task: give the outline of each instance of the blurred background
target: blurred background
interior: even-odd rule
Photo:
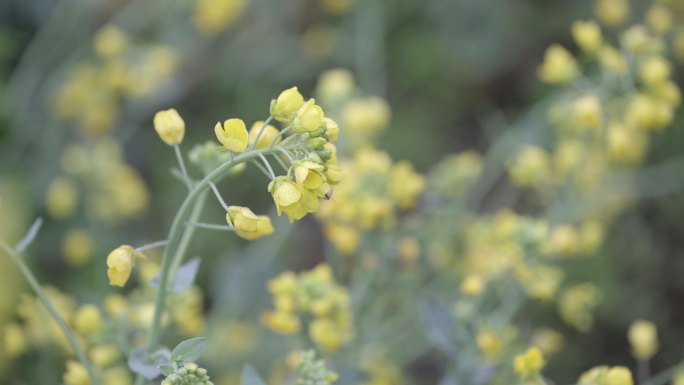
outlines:
[[[486,164],[507,163],[496,147],[512,133],[531,142],[544,137],[547,104],[559,91],[539,81],[538,70],[551,43],[574,48],[570,27],[574,21],[594,18],[595,1],[491,0],[176,0],[172,1],[0,0],[0,237],[16,243],[36,216],[46,219],[38,241],[31,247],[29,262],[39,279],[82,302],[100,303],[115,290],[106,284],[104,263],[107,253],[122,243],[136,245],[164,238],[185,190],[170,173],[175,157],[153,132],[152,117],[157,110],[175,107],[183,117],[187,127],[184,150],[213,139],[213,124],[237,115],[249,123],[268,118],[269,103],[282,90],[295,85],[305,95],[324,99],[321,75],[332,69],[347,69],[353,77],[353,95],[359,98],[380,97],[391,113],[387,126],[374,136],[375,145],[397,160],[409,160],[418,172],[427,176],[444,157],[470,149],[481,153]],[[676,113],[670,128],[654,134],[642,166],[648,172],[634,184],[638,198],[613,218],[596,258],[570,261],[566,274],[576,280],[588,279],[603,290],[592,329],[579,332],[563,323],[552,304],[522,304],[511,321],[524,326],[545,324],[565,334],[565,347],[550,360],[546,375],[562,383],[572,383],[578,374],[596,364],[633,365],[625,333],[633,319],[646,318],[658,325],[661,347],[650,368],[655,373],[681,361],[684,336],[684,270],[682,220],[684,215],[681,113]],[[293,225],[279,217],[272,239],[251,244],[219,233],[198,232],[191,254],[204,257],[198,281],[202,294],[193,300],[201,313],[212,314],[210,331],[238,347],[207,361],[221,369],[223,384],[235,383],[235,373],[246,360],[277,379],[274,363],[287,352],[283,341],[272,341],[257,320],[269,305],[265,282],[287,268],[301,272],[334,255],[318,219],[310,217]],[[59,350],[40,348],[3,360],[3,384],[45,383],[63,372]],[[427,342],[412,356],[400,359],[402,383],[437,384],[454,358]],[[537,200],[508,194],[511,184],[504,175],[495,177],[470,211],[485,216],[507,207],[521,213],[535,214]],[[234,199],[258,212],[272,212],[270,198],[258,173],[248,169],[247,176],[232,176],[221,185]],[[26,288],[8,259],[0,259],[0,325],[16,325],[23,317],[16,312]],[[634,1],[629,19],[638,22],[652,2]],[[343,383],[360,383],[364,377],[338,364]],[[220,223],[224,215],[212,201],[205,222]],[[673,80],[680,80],[680,61],[673,61]],[[420,206],[431,205],[428,192]],[[203,329],[187,326],[190,335]]]

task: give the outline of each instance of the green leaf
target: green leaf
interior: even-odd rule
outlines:
[[[176,346],[171,353],[171,358],[174,362],[178,362],[187,363],[196,361],[201,355],[205,349],[207,344],[207,339],[203,337],[196,337],[183,341]]]
[[[241,385],[266,385],[266,382],[262,378],[251,365],[247,364],[243,368],[241,379]]]
[[[173,366],[169,365],[160,365],[159,368],[162,373],[166,376],[168,376],[175,372],[175,370]]]

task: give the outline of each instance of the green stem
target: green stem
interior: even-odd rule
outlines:
[[[188,174],[179,145],[174,145],[173,148],[179,164],[182,174],[184,180],[189,192],[192,188],[192,183]]]
[[[47,310],[60,327],[67,337],[70,345],[77,357],[86,368],[91,385],[99,385],[100,383],[93,366],[78,341],[76,337],[52,303],[47,295],[22,259],[16,254],[12,248],[0,239],[0,249],[4,250],[18,267],[24,277]]]
[[[194,223],[201,210],[200,205],[194,205],[195,201],[204,201],[199,197],[206,196],[204,192],[210,188],[209,182],[216,183],[226,176],[231,168],[239,164],[253,159],[261,155],[279,152],[280,148],[267,148],[244,153],[219,166],[193,187],[177,212],[169,232],[168,244],[164,251],[161,269],[159,287],[156,298],[154,315],[149,335],[149,350],[154,349],[159,342],[161,331],[161,318],[164,308],[166,292],[173,266],[177,266],[182,261],[185,250],[194,231],[194,226],[185,226],[186,222]]]

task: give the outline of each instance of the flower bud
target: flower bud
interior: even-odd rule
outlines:
[[[181,117],[175,109],[170,109],[166,110],[163,110],[156,113],[153,120],[155,130],[160,137],[167,145],[172,146],[180,144],[183,140],[185,132],[185,123]]]
[[[634,357],[639,360],[648,360],[654,356],[659,347],[657,335],[657,327],[651,322],[642,320],[638,320],[631,324],[628,333],[628,337]]]
[[[262,129],[264,122],[262,121],[258,121],[254,123],[249,132],[249,143],[254,144],[254,148],[258,149],[262,149],[267,147],[271,145],[272,143],[276,144],[280,140],[275,140],[278,138],[279,132],[277,128],[271,125],[267,125]],[[257,136],[259,136],[258,143],[257,140]],[[261,136],[258,135],[261,131]]]
[[[302,132],[300,131],[310,132],[320,128],[323,123],[324,113],[321,107],[315,104],[315,99],[310,99],[296,111],[292,124],[293,128],[296,132]]]
[[[282,92],[277,99],[272,101],[271,106],[271,114],[276,119],[283,122],[288,122],[294,112],[298,110],[304,103],[304,99],[297,87],[292,87]]]

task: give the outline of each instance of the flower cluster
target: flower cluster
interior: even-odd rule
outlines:
[[[214,385],[207,374],[207,370],[198,366],[196,363],[186,363],[165,378],[161,383],[161,385]]]
[[[327,369],[323,360],[317,359],[315,351],[309,350],[310,351],[299,352],[296,356],[296,364],[298,377],[295,383],[297,385],[330,385],[336,381],[338,377],[337,373],[334,372]]]
[[[269,282],[268,287],[273,297],[274,310],[263,314],[262,321],[266,326],[278,333],[286,335],[294,334],[300,331],[304,322],[311,340],[317,345],[327,352],[335,352],[351,340],[353,332],[351,307],[349,295],[343,287],[338,285],[334,280],[331,268],[326,264],[321,264],[312,270],[298,274],[287,272],[281,274]]]
[[[337,140],[339,133],[339,128],[336,122],[329,118],[325,117],[323,110],[312,98],[305,102],[295,86],[282,92],[271,104],[271,114],[276,120],[286,123],[293,134],[295,145],[288,153],[291,161],[286,175],[275,177],[267,188],[272,195],[279,214],[286,213],[291,221],[300,219],[308,213],[317,212],[320,206],[319,199],[328,197],[332,191],[332,187],[340,182],[342,175],[341,169],[337,164],[337,148],[332,142]]]
[[[105,25],[94,35],[93,48],[97,58],[74,67],[65,82],[58,88],[54,98],[53,109],[58,117],[76,122],[85,134],[97,136],[108,133],[114,126],[118,117],[123,97],[145,97],[155,93],[177,69],[179,60],[173,48],[162,45],[152,45],[141,51],[131,45],[124,31],[115,25]]]
[[[335,204],[323,206],[318,216],[324,222],[325,232],[332,243],[344,254],[350,254],[358,249],[361,238],[361,232],[381,228],[388,229],[394,226],[398,212],[414,208],[426,185],[425,177],[415,171],[410,162],[401,162],[393,164],[389,155],[381,151],[368,148],[357,151],[353,158],[342,163],[341,167],[346,179],[335,191]]]

